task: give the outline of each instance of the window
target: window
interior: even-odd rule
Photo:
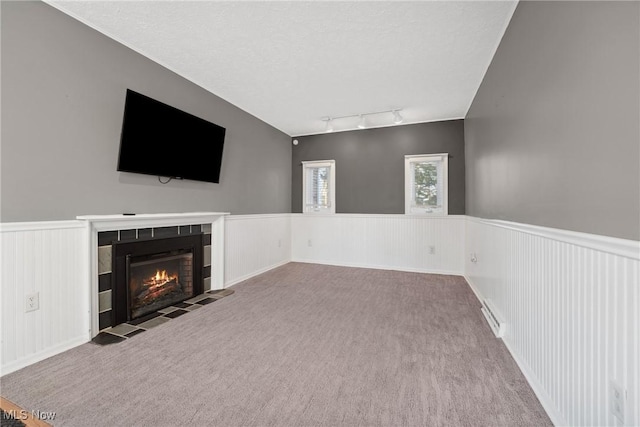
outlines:
[[[302,162],[303,168],[303,213],[335,213],[335,160],[325,160],[323,161],[312,161]]]
[[[423,155],[409,155],[405,156],[405,214],[421,214],[444,215],[448,215],[448,153],[443,154]]]

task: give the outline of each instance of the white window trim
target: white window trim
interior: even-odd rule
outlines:
[[[335,202],[335,160],[323,160],[319,161],[302,161],[302,179],[303,183],[302,192],[302,213],[319,214],[334,214],[336,205]],[[307,183],[306,174],[307,167],[330,167],[329,182],[329,196],[330,204],[329,208],[321,209],[315,209],[306,206]]]
[[[434,215],[436,216],[448,215],[448,153],[439,153],[437,154],[411,155],[405,155],[405,215]],[[411,203],[412,193],[411,163],[426,161],[442,161],[443,189],[442,198],[443,196],[442,212],[429,212],[425,210],[424,212],[418,212],[412,211]]]

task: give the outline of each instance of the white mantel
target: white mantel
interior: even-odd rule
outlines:
[[[225,212],[189,212],[185,213],[138,214],[132,215],[117,214],[113,215],[89,215],[77,216],[76,219],[88,222],[94,230],[99,231],[121,230],[125,229],[158,227],[214,223],[219,219],[230,214]]]
[[[211,283],[211,289],[222,289],[224,285],[224,237],[225,231],[224,218],[230,213],[220,212],[189,212],[183,213],[144,214],[126,215],[122,214],[108,215],[90,215],[76,216],[77,220],[86,222],[86,230],[88,246],[88,260],[89,266],[88,271],[91,290],[91,337],[97,335],[99,331],[98,317],[99,313],[98,293],[98,232],[123,230],[201,224],[211,224],[211,264],[212,268]]]

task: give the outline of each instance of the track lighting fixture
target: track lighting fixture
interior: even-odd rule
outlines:
[[[377,115],[381,114],[392,113],[393,117],[392,121],[395,124],[399,124],[403,123],[404,119],[400,113],[401,109],[394,109],[390,110],[371,112],[349,115],[334,117],[323,117],[321,120],[326,122],[325,128],[325,132],[329,133],[334,131],[333,121],[339,119],[344,119],[357,117],[359,120],[356,128],[363,129],[367,128],[367,122],[365,116],[372,115]]]

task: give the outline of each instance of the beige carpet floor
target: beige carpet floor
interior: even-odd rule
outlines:
[[[234,286],[235,294],[117,344],[102,346],[89,343],[0,378],[1,394],[26,410],[56,411],[55,426],[427,426],[543,426],[552,424],[502,342],[494,337],[481,314],[479,303],[462,277],[291,263]]]

